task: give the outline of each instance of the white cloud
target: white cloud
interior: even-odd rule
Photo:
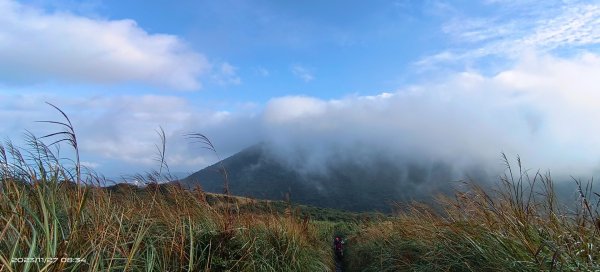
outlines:
[[[262,140],[275,142],[282,158],[305,167],[321,167],[340,158],[364,161],[383,155],[397,159],[398,164],[417,161],[445,161],[458,168],[476,165],[496,169],[502,167],[498,154],[504,151],[510,156],[521,154],[527,167],[534,169],[550,169],[558,176],[572,175],[585,178],[600,170],[600,144],[597,139],[600,129],[597,119],[600,113],[597,103],[600,99],[600,55],[589,52],[570,57],[531,54],[519,59],[516,65],[493,75],[487,75],[475,71],[456,73],[435,82],[405,87],[397,91],[368,96],[352,96],[331,100],[300,96],[274,98],[262,107],[251,106],[227,110],[199,110],[189,100],[171,96],[104,96],[88,98],[70,98],[42,95],[0,95],[0,120],[10,120],[0,127],[9,135],[18,136],[14,131],[21,132],[24,127],[40,134],[52,129],[30,121],[59,118],[49,107],[43,107],[43,101],[48,100],[62,107],[71,116],[79,136],[84,161],[100,161],[99,172],[116,163],[127,166],[125,174],[154,167],[154,146],[158,141],[155,131],[161,124],[167,133],[167,159],[172,169],[197,170],[216,160],[214,155],[193,147],[182,135],[191,131],[204,133],[212,139],[224,157]]]
[[[310,82],[311,81],[315,78],[312,72],[307,68],[300,65],[293,65],[291,69],[293,74],[297,77],[306,82]]]
[[[91,169],[95,169],[99,167],[102,164],[95,162],[82,161],[80,162],[81,166]]]
[[[452,52],[448,51],[444,51],[442,52],[428,56],[419,60],[414,64],[418,66],[418,67],[425,68],[429,68],[434,66],[438,64],[438,63],[445,62],[454,61],[463,57],[459,56]]]
[[[130,82],[140,82],[187,90],[193,90],[201,87],[198,76],[210,69],[209,63],[204,56],[195,52],[177,37],[172,35],[147,33],[132,20],[118,20],[94,19],[67,13],[50,13],[21,4],[11,0],[0,0],[0,82],[9,83],[26,83],[47,80],[55,80],[69,82],[113,83]]]
[[[277,142],[283,159],[293,160],[296,150],[310,150],[309,154],[302,157],[306,161],[320,161],[312,165],[325,164],[340,157],[362,159],[378,154],[398,157],[399,164],[404,160],[442,160],[453,165],[465,166],[481,164],[495,168],[502,167],[498,155],[503,151],[511,155],[521,154],[528,168],[551,169],[556,175],[582,175],[588,177],[600,170],[600,145],[596,138],[600,131],[600,125],[596,120],[600,113],[597,103],[600,99],[600,76],[600,56],[592,53],[585,53],[571,59],[532,55],[520,60],[517,65],[492,76],[488,76],[475,72],[456,73],[444,81],[404,88],[394,93],[365,97],[350,97],[339,100],[321,100],[316,98],[296,97],[273,100],[268,104],[264,119],[272,141]]]
[[[162,125],[167,135],[167,161],[173,171],[187,171],[196,170],[215,162],[216,158],[213,154],[191,143],[183,135],[193,132],[205,133],[211,139],[222,156],[227,156],[259,141],[256,122],[252,119],[251,114],[244,110],[234,113],[226,111],[196,109],[187,99],[171,96],[144,95],[140,96],[101,96],[82,98],[72,98],[43,94],[5,95],[0,102],[0,119],[7,120],[0,128],[1,135],[20,141],[23,130],[27,129],[40,136],[57,131],[59,127],[47,124],[33,123],[37,120],[60,120],[61,116],[51,108],[45,105],[43,101],[50,101],[64,110],[69,116],[73,123],[77,134],[83,161],[100,163],[86,163],[87,166],[113,177],[117,174],[130,174],[151,169],[157,166],[155,145],[160,143],[156,130]],[[67,148],[62,148],[63,156],[70,156]]]
[[[265,117],[267,122],[278,123],[290,121],[299,118],[306,118],[307,116],[311,116],[323,114],[326,108],[326,104],[325,102],[315,98],[299,96],[289,96],[287,97],[283,97],[272,99],[268,104],[265,110]]]
[[[487,1],[495,10],[494,15],[486,17],[473,17],[462,15],[454,15],[442,26],[442,30],[455,44],[435,54],[427,56],[416,62],[417,66],[434,67],[440,63],[457,62],[469,62],[492,56],[513,60],[519,59],[522,53],[529,51],[546,53],[563,49],[572,50],[600,44],[600,4],[585,1]]]
[[[587,45],[600,43],[600,5],[582,4],[566,8],[562,14],[555,18],[545,18],[540,21],[535,33],[524,38],[523,44],[545,49],[552,49],[562,47]]]
[[[130,163],[151,166],[155,165],[155,146],[159,140],[156,131],[160,125],[164,128],[167,138],[167,162],[176,167],[185,168],[191,166],[197,162],[214,161],[214,154],[200,152],[200,157],[192,151],[191,146],[184,136],[187,132],[203,132],[214,141],[219,151],[228,154],[233,150],[237,151],[257,139],[250,133],[245,134],[248,139],[239,139],[238,143],[228,142],[226,147],[221,143],[228,137],[221,134],[230,133],[225,130],[214,130],[226,126],[233,126],[240,122],[245,122],[246,117],[235,115],[225,111],[205,110],[195,109],[186,99],[168,96],[130,96],[108,97],[76,104],[80,111],[86,112],[85,119],[80,117],[77,124],[81,129],[82,149],[88,152],[99,155],[104,158],[112,158],[125,161]],[[202,151],[199,147],[196,151]]]

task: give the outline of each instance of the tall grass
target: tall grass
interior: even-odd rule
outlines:
[[[37,183],[33,185],[5,179],[3,183],[0,205],[0,271],[15,271],[69,270],[76,271],[210,271],[327,271],[329,267],[329,253],[324,249],[314,226],[295,219],[266,215],[261,216],[239,215],[232,230],[226,228],[227,222],[223,214],[197,199],[193,193],[174,186],[151,188],[147,195],[127,191],[129,187],[112,193],[100,188],[86,188],[86,203],[82,209],[81,219],[74,225],[69,223],[69,207],[75,203],[70,196],[78,189],[63,183]],[[11,260],[24,257],[37,258],[83,258],[85,263],[53,262],[16,263]],[[151,198],[152,190],[158,191],[152,206]]]
[[[521,160],[517,159],[518,170],[515,174],[507,159],[503,154],[507,167],[507,172],[493,189],[486,190],[471,183],[469,190],[456,194],[454,198],[444,197],[439,198],[439,207],[433,208],[417,204],[411,206],[409,210],[397,215],[391,220],[366,225],[350,239],[354,246],[349,248],[350,262],[349,267],[356,271],[596,271],[600,269],[600,252],[597,248],[600,244],[597,194],[592,193],[591,183],[584,187],[578,180],[576,185],[580,194],[579,203],[568,208],[559,204],[550,174],[535,173],[532,177],[522,169]]]
[[[18,147],[9,141],[0,144],[0,271],[329,271],[333,266],[332,259],[314,224],[292,217],[284,217],[268,214],[255,215],[251,214],[227,213],[208,205],[203,192],[199,190],[187,191],[178,186],[149,183],[145,189],[122,185],[108,189],[97,186],[106,182],[102,177],[80,167],[77,141],[73,127],[66,114],[55,107],[65,118],[66,122],[44,121],[61,126],[65,130],[39,138],[28,133],[26,148]],[[161,170],[146,175],[152,181],[161,180],[168,169],[164,159],[165,145],[164,131],[159,130],[163,145],[157,146]],[[75,150],[76,158],[72,160],[61,159],[59,144],[67,141]],[[56,138],[47,146],[41,139]]]

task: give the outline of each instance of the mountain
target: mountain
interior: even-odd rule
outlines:
[[[190,189],[199,185],[206,192],[223,193],[223,177],[220,164],[227,170],[231,194],[273,200],[285,200],[288,194],[292,202],[323,207],[357,211],[392,211],[394,203],[416,200],[429,202],[435,194],[451,192],[451,183],[454,171],[451,166],[439,162],[425,163],[403,163],[387,158],[371,158],[367,160],[355,160],[340,158],[323,166],[327,171],[312,171],[304,169],[300,170],[275,156],[269,144],[258,144],[241,151],[222,161],[199,171],[177,182]]]

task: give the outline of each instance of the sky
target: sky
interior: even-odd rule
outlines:
[[[0,136],[19,143],[26,130],[41,136],[58,128],[34,121],[61,119],[59,114],[43,102],[51,102],[71,117],[79,140],[83,165],[111,177],[157,169],[155,145],[160,142],[156,132],[162,126],[167,136],[166,159],[172,171],[191,173],[217,161],[215,155],[186,140],[184,134],[197,131],[210,137],[222,158],[258,142],[275,142],[282,159],[307,165],[319,165],[340,155],[362,159],[380,154],[429,161],[442,160],[464,167],[477,163],[499,168],[501,151],[512,157],[519,155],[533,169],[547,169],[559,174],[589,177],[600,171],[600,125],[597,121],[600,111],[600,1],[556,0],[531,0],[315,1],[151,1],[0,0]],[[309,150],[300,163],[294,155],[300,150]]]

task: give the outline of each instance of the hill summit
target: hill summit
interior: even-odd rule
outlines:
[[[300,168],[289,163],[276,154],[273,144],[261,143],[247,148],[215,164],[205,168],[179,181],[184,187],[193,188],[199,185],[206,192],[223,193],[223,175],[220,167],[221,162],[228,174],[229,187],[232,194],[257,198],[275,200],[283,200],[289,197],[292,202],[323,207],[357,211],[391,211],[395,202],[428,201],[437,193],[449,192],[454,171],[450,165],[438,162],[432,163],[406,163],[383,157],[358,160],[339,158],[326,163],[319,169]]]

